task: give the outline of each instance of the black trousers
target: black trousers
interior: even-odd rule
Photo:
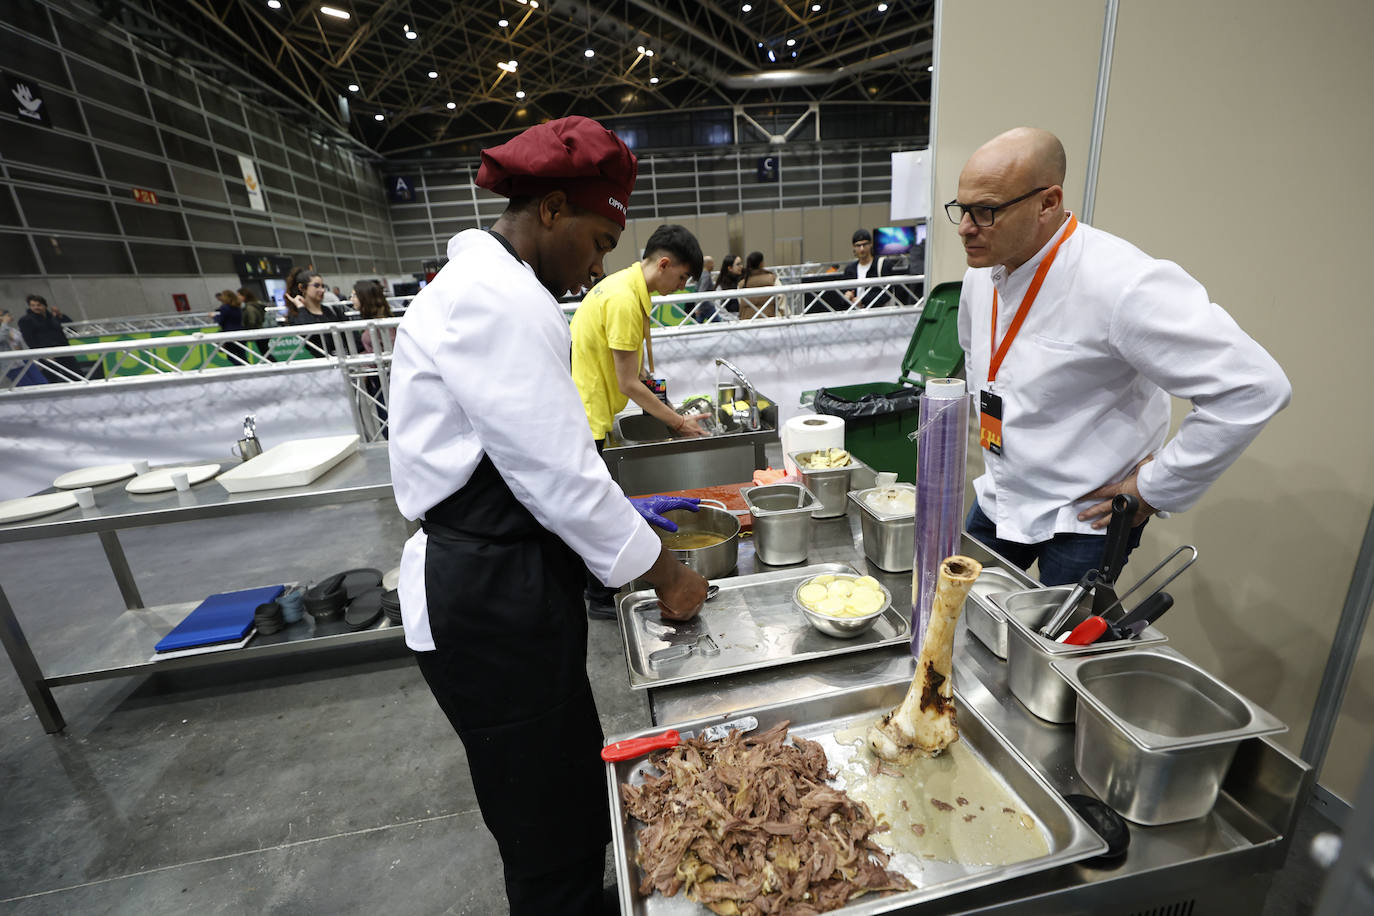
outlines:
[[[608,794],[599,752],[604,740],[586,672],[587,622],[581,592],[584,566],[577,554],[542,528],[515,498],[487,458],[467,485],[425,515],[427,546],[425,584],[435,651],[415,653],[422,675],[466,748],[475,793],[485,822],[500,847],[512,916],[600,913],[605,847],[610,838]]]

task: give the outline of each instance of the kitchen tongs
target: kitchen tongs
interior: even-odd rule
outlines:
[[[1186,570],[1197,560],[1198,552],[1194,545],[1180,545],[1140,579],[1111,605],[1095,616],[1105,618],[1109,624],[1118,624],[1122,619],[1112,620],[1107,618],[1111,612],[1124,608],[1124,601],[1138,590],[1181,554],[1187,552],[1191,554],[1185,562],[1171,573],[1138,602],[1137,608],[1154,597]],[[1126,614],[1120,615],[1123,620]]]

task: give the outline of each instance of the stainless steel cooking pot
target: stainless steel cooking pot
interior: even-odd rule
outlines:
[[[663,516],[678,525],[680,532],[713,534],[724,538],[721,542],[705,547],[686,549],[670,548],[677,559],[707,579],[721,578],[734,570],[737,564],[739,537],[741,528],[738,518],[719,501],[702,499],[697,512],[681,509],[664,512]],[[653,528],[663,538],[669,533]]]

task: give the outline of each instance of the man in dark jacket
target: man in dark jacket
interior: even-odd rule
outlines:
[[[30,349],[67,346],[68,341],[61,325],[72,320],[55,307],[50,307],[41,295],[32,294],[25,298],[29,311],[17,320],[19,331]],[[54,357],[52,360],[79,376],[83,373],[74,357]],[[44,368],[44,373],[49,381],[68,381],[72,379],[54,370]]]

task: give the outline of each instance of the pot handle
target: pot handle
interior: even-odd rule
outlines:
[[[714,506],[726,511],[730,511],[722,501],[708,498],[702,498],[697,501],[701,504],[705,504]]]

